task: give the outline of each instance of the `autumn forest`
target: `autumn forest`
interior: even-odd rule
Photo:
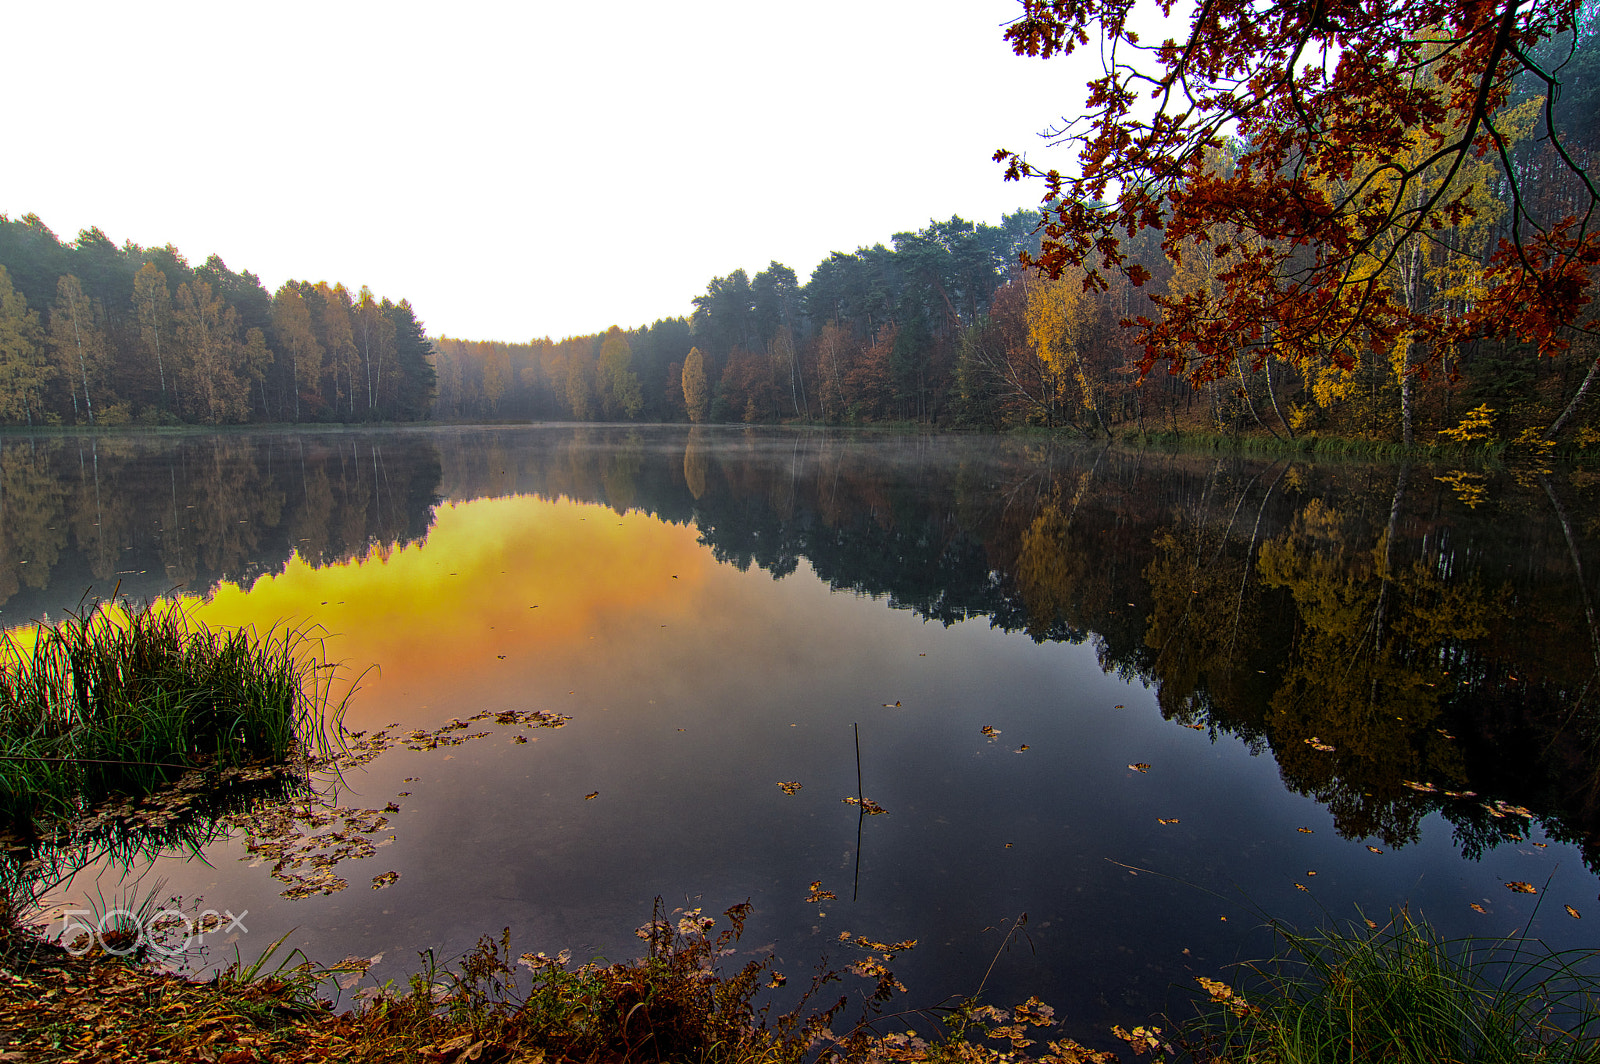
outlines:
[[[1554,95],[1541,130],[1545,93],[1528,72],[1499,92],[1500,157],[1430,157],[1439,129],[1413,128],[1401,179],[1386,178],[1397,149],[1355,146],[1313,192],[1336,200],[1358,186],[1369,203],[1412,194],[1454,200],[1382,230],[1354,254],[1310,245],[1343,265],[1316,327],[1294,331],[1307,238],[1271,240],[1242,224],[1185,223],[1183,210],[1245,189],[1258,147],[1213,131],[1191,144],[1181,174],[1163,178],[1169,220],[1135,221],[1125,207],[1063,198],[1064,180],[1011,158],[1011,177],[1046,177],[1044,210],[1019,210],[993,225],[952,218],[823,260],[804,282],[785,264],[711,278],[689,315],[588,335],[509,342],[427,336],[411,304],[333,282],[288,281],[270,294],[250,271],[234,272],[216,255],[193,267],[175,247],[119,246],[96,227],[64,243],[38,217],[0,218],[0,423],[23,426],[530,420],[855,424],[910,423],[943,428],[1048,427],[1095,437],[1179,431],[1292,438],[1330,436],[1402,443],[1501,441],[1585,447],[1600,441],[1600,427],[1584,404],[1597,367],[1586,300],[1575,301],[1552,327],[1483,317],[1502,292],[1493,273],[1532,205],[1553,214],[1583,206],[1584,164],[1600,141],[1585,77],[1600,54],[1593,25],[1581,22],[1542,46],[1561,60],[1569,92]],[[1012,30],[1016,50],[1049,52],[1046,30]],[[1338,309],[1349,287],[1360,289],[1348,315]]]

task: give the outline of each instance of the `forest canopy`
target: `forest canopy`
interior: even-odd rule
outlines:
[[[380,298],[364,286],[354,293],[343,285],[290,280],[270,295],[250,271],[234,272],[216,254],[194,267],[172,245],[148,250],[130,242],[118,246],[98,228],[83,229],[72,243],[63,243],[36,215],[14,220],[0,214],[0,424],[108,426],[130,424],[415,420],[429,415],[435,384],[431,343],[408,301]]]
[[[1600,195],[1589,172],[1597,140],[1595,5],[1584,0],[1432,0],[1396,5],[1343,0],[1209,0],[1177,18],[1185,33],[1145,42],[1136,27],[1157,6],[1130,0],[1022,0],[1023,14],[1004,31],[1016,54],[1046,58],[1096,47],[1104,68],[1089,84],[1086,109],[1049,133],[1051,144],[1076,150],[1075,169],[1040,168],[1015,151],[997,151],[1009,178],[1042,177],[1050,219],[1036,264],[1051,279],[1075,273],[1088,291],[1107,291],[1114,277],[1138,287],[1156,280],[1155,311],[1138,317],[1144,373],[1159,363],[1199,384],[1283,364],[1312,377],[1332,396],[1367,357],[1387,359],[1395,379],[1400,434],[1412,441],[1416,381],[1434,367],[1456,375],[1487,339],[1523,354],[1561,355],[1576,343],[1593,359],[1591,300],[1600,247],[1595,211]],[[1162,286],[1147,253],[1156,240],[1173,270],[1172,283]],[[1571,404],[1540,430],[1552,438],[1577,408]],[[1588,391],[1590,372],[1572,402]]]

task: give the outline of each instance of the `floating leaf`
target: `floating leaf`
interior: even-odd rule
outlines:
[[[1149,763],[1139,762],[1141,763],[1130,763],[1128,766],[1129,769],[1144,773],[1148,772],[1149,768],[1151,767]]]
[[[1367,844],[1366,848],[1372,853],[1381,855],[1384,851],[1376,847]]]
[[[777,786],[787,795],[793,795],[801,789],[803,785],[798,781],[778,781]]]
[[[1514,892],[1529,894],[1536,894],[1538,890],[1529,883],[1518,881],[1505,882],[1505,886]]]
[[[1304,826],[1296,828],[1299,833],[1310,834],[1314,833],[1314,831],[1308,827],[1302,827]]]
[[[1548,844],[1541,842],[1534,842],[1530,844],[1538,848],[1548,848]]]
[[[372,877],[372,889],[376,890],[383,889],[391,885],[400,878],[400,873],[392,870],[376,876]]]
[[[884,708],[898,708],[902,706],[902,702],[898,700],[892,703],[886,703],[882,704]]]
[[[1136,1055],[1160,1049],[1169,1054],[1173,1051],[1171,1046],[1160,1039],[1162,1028],[1138,1026],[1131,1033],[1119,1025],[1112,1028],[1113,1035],[1128,1043]]]
[[[1565,905],[1564,908],[1568,915],[1575,919],[1582,919],[1580,914],[1572,905]]]
[[[1053,1015],[1054,1011],[1052,1007],[1044,1003],[1035,996],[1031,996],[1026,1002],[1016,1006],[1013,1011],[1017,1022],[1039,1026],[1047,1026],[1054,1023]]]
[[[1473,902],[1475,903],[1470,903],[1470,908],[1477,912],[1484,914],[1487,914],[1487,909],[1479,903]]]
[[[1450,791],[1448,790],[1444,792],[1447,797],[1455,799],[1465,799],[1477,797],[1477,792],[1469,790],[1463,791]]]
[[[1112,707],[1115,709],[1123,709],[1126,707],[1123,705],[1119,704]]]
[[[990,725],[986,725],[981,728],[982,734],[991,739],[996,737],[1002,732]]]
[[[1030,749],[1029,744],[1023,744],[1018,747],[1015,753],[1021,753],[1026,751]]]
[[[1306,870],[1305,875],[1309,877],[1314,877],[1318,875],[1318,872],[1315,870]]]
[[[770,988],[778,988],[784,986],[787,980],[784,974],[776,972],[772,972],[769,977],[766,986]]]
[[[859,806],[865,815],[886,815],[887,811],[872,799],[860,799],[854,796],[848,796],[840,800],[844,803]]]
[[[1167,825],[1176,824],[1180,822],[1178,818],[1158,818],[1158,824]]]
[[[1200,731],[1204,730],[1205,725],[1196,723],[1194,724],[1185,724],[1184,727],[1194,730]]]
[[[1434,793],[1438,791],[1437,787],[1430,783],[1421,783],[1405,779],[1401,780],[1403,785],[1415,791],[1422,793]]]
[[[1310,888],[1303,884],[1297,882],[1293,885],[1300,891],[1309,892]]]
[[[829,891],[825,891],[821,889],[821,880],[811,882],[809,887],[809,891],[806,898],[807,902],[815,904],[823,901],[836,899],[836,893]]]
[[[584,796],[585,800],[592,800],[598,797],[600,792],[595,791],[589,793]]]

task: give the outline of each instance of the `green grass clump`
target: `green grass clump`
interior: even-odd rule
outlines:
[[[273,629],[260,636],[252,629],[213,631],[172,604],[132,606],[125,601],[111,606],[95,605],[52,625],[42,625],[30,647],[7,633],[0,640],[0,819],[23,827],[43,820],[69,818],[110,795],[144,795],[194,769],[286,760],[296,749],[322,751],[341,705],[330,708],[329,690],[311,640],[302,631]]]
[[[1190,1055],[1196,1060],[1258,1064],[1307,1064],[1378,1061],[1411,1064],[1600,1061],[1600,984],[1594,951],[1554,952],[1533,941],[1514,939],[1441,939],[1431,927],[1403,912],[1384,927],[1357,927],[1305,934],[1283,932],[1286,950],[1270,963],[1250,965],[1240,993],[1219,982],[1201,980],[1211,999],[1202,1016],[1186,1033]]]

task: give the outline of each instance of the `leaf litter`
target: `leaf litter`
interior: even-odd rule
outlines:
[[[292,901],[346,890],[349,883],[334,871],[344,861],[372,857],[381,843],[373,840],[389,826],[388,814],[400,812],[399,804],[390,801],[383,809],[366,809],[334,804],[332,795],[316,791],[309,797],[226,817],[223,822],[245,834],[245,860],[253,864],[271,862],[271,875],[287,886],[280,895]],[[458,745],[490,734],[484,731],[460,736],[472,723],[492,719],[501,726],[517,725],[527,729],[563,727],[571,717],[539,711],[487,711],[463,720],[453,718],[434,732],[415,730],[400,735],[397,724],[373,733],[351,732],[345,748],[329,758],[307,759],[307,767],[313,770],[339,770],[364,766],[397,745],[417,752]],[[399,879],[399,873],[390,871],[372,879],[373,889],[383,889]]]

